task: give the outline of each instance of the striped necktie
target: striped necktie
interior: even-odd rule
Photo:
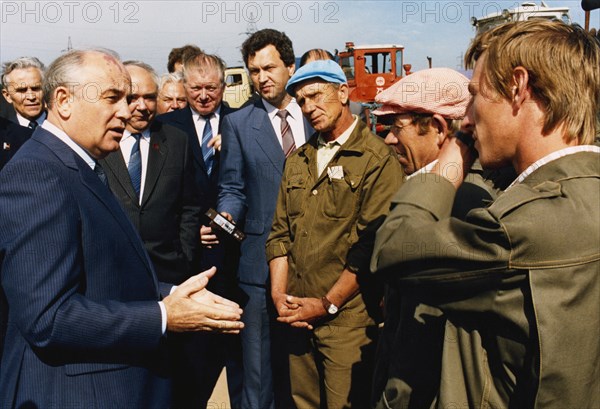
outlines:
[[[31,130],[35,130],[37,128],[38,124],[36,121],[32,120],[29,123],[28,128],[33,129]]]
[[[131,135],[136,140],[132,148],[128,166],[128,171],[131,179],[132,185],[139,199],[139,195],[140,197],[141,181],[142,165],[141,161],[140,144],[140,139],[142,135],[140,133],[136,133]]]
[[[205,126],[203,131],[202,142],[202,149],[203,159],[206,167],[207,173],[210,176],[212,170],[214,159],[214,148],[208,146],[209,141],[212,139],[213,135],[212,127],[210,121],[211,115],[203,116],[205,122]]]
[[[286,159],[296,148],[296,147],[292,131],[290,126],[286,118],[289,114],[286,109],[277,111],[277,116],[281,118],[281,131],[283,152],[284,152]]]

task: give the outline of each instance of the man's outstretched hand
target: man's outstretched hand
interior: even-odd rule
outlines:
[[[179,286],[168,296],[164,298],[163,302],[167,312],[167,330],[173,332],[202,331],[226,333],[238,333],[243,328],[243,324],[240,320],[243,311],[238,304],[211,292],[206,289],[209,279],[216,273],[216,267],[212,268],[190,278]]]

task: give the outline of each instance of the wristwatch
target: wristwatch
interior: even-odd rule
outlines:
[[[326,296],[323,296],[321,300],[324,308],[327,312],[327,313],[331,315],[335,315],[338,311],[338,307],[332,303],[331,302]]]

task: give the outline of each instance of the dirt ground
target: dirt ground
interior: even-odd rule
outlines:
[[[226,371],[224,368],[216,385],[208,404],[207,409],[230,409],[230,402],[227,388]]]

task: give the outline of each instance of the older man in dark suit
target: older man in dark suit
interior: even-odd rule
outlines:
[[[194,258],[199,241],[200,209],[198,194],[195,188],[191,154],[186,134],[177,128],[154,121],[157,108],[157,98],[158,90],[157,77],[152,67],[142,62],[129,61],[124,64],[132,79],[133,92],[129,97],[129,105],[132,115],[128,122],[118,151],[110,154],[100,162],[107,173],[110,188],[122,204],[126,212],[139,232],[152,261],[159,280],[178,285],[195,273],[196,269]]]
[[[218,272],[208,287],[216,293],[228,297],[235,297],[236,287],[234,272],[239,248],[238,244],[224,237],[218,237],[210,225],[210,220],[204,215],[208,209],[216,207],[217,193],[217,184],[220,164],[220,131],[223,118],[233,111],[222,101],[225,84],[224,79],[225,64],[218,56],[192,50],[187,53],[183,65],[184,88],[188,101],[188,107],[158,116],[156,121],[176,127],[186,132],[192,151],[195,174],[196,188],[200,195],[202,213],[200,230],[201,244],[198,256],[201,270],[215,266]],[[181,380],[189,385],[182,391],[180,406],[202,407],[206,406],[223,366],[227,366],[228,383],[232,407],[239,407],[241,396],[241,348],[238,338],[211,334],[195,334],[183,336],[196,339],[193,343],[185,343],[184,349],[188,349],[188,364],[193,375]]]
[[[32,133],[31,129],[18,125],[4,118],[0,117],[0,171],[12,157],[20,147],[22,145],[28,140]]]
[[[44,88],[50,116],[0,173],[0,237],[1,283],[9,304],[8,328],[0,374],[0,407],[36,407],[163,408],[169,406],[169,386],[160,365],[165,331],[207,330],[238,331],[243,325],[238,322],[241,311],[236,305],[203,289],[213,271],[190,279],[176,289],[169,285],[160,285],[139,236],[117,201],[105,185],[105,173],[97,161],[118,148],[127,121],[131,116],[126,100],[131,88],[129,75],[116,56],[107,51],[94,50],[82,51],[74,50],[59,57],[49,68]],[[97,91],[96,98],[88,98],[91,86]]]
[[[43,123],[46,117],[46,112],[42,92],[42,82],[45,68],[42,62],[36,57],[21,57],[13,61],[7,62],[3,65],[2,82],[2,93],[5,101],[12,105],[14,113],[10,110],[6,110],[7,118],[20,125],[34,129]]]

